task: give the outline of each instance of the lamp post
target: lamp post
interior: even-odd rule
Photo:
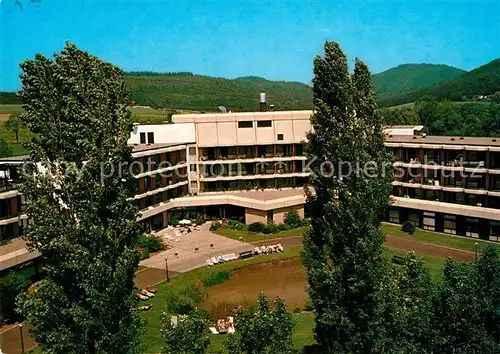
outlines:
[[[23,327],[22,322],[19,326],[20,330],[21,347],[21,353],[25,353],[24,346],[23,329]]]
[[[166,274],[166,279],[168,283],[170,279],[169,278],[168,260],[168,257],[165,257]]]
[[[478,254],[478,242],[475,242],[475,263],[477,262]]]

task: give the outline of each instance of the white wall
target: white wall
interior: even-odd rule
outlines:
[[[181,124],[170,124],[148,125],[135,125],[128,141],[128,145],[140,144],[140,133],[146,133],[146,137],[148,132],[154,132],[154,144],[176,144],[193,143],[196,141],[195,132],[195,127],[194,123],[183,123]]]

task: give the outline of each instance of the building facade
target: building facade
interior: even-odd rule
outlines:
[[[308,181],[307,157],[303,145],[311,128],[310,121],[311,111],[181,114],[172,116],[174,124],[146,125],[134,125],[129,141],[133,151],[136,184],[135,193],[130,198],[140,210],[138,221],[148,229],[159,229],[167,226],[171,217],[180,210],[194,210],[205,218],[237,218],[245,222],[281,222],[291,210],[305,216],[306,199],[302,188]],[[395,160],[392,203],[388,206],[387,220],[396,223],[411,222],[422,228],[452,234],[500,242],[500,140],[489,138],[434,137],[422,133],[422,126],[386,126],[386,147],[393,152]],[[27,221],[23,213],[24,198],[17,190],[16,167],[24,161],[24,157],[0,159],[0,240],[6,240],[20,236]],[[0,272],[8,265],[17,263],[6,255],[0,254]],[[25,259],[16,254],[19,260]]]

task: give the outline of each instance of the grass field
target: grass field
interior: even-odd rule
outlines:
[[[161,312],[165,311],[166,298],[175,293],[180,293],[185,289],[193,284],[201,281],[210,275],[220,271],[233,271],[244,268],[251,265],[269,262],[274,258],[287,259],[298,258],[302,247],[289,247],[283,254],[273,255],[266,255],[243,260],[239,260],[209,268],[205,267],[177,275],[171,279],[170,283],[164,282],[157,285],[158,292],[156,296],[147,302],[153,305],[149,311],[140,313],[147,322],[147,327],[141,341],[144,346],[144,353],[158,353],[163,345],[163,339],[160,333],[161,324],[160,317]],[[311,327],[303,329],[296,340],[299,344],[304,341],[307,341],[307,336],[304,332],[310,331]],[[213,341],[212,348],[221,345],[223,341],[223,337],[212,336]],[[308,323],[304,320],[300,320],[301,324]]]
[[[408,238],[418,241],[436,245],[444,246],[474,252],[475,250],[475,243],[478,242],[478,251],[481,252],[487,245],[491,245],[500,251],[500,244],[477,239],[468,238],[460,236],[455,236],[434,232],[422,230],[417,228],[412,235],[401,231],[401,226],[398,225],[382,224],[381,229],[388,235],[397,237]]]

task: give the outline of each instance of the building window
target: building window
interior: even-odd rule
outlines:
[[[389,212],[389,221],[395,223],[399,223],[399,210],[392,210],[392,208]]]
[[[456,234],[456,216],[450,215],[445,215],[444,218],[444,232],[447,233],[452,234]]]
[[[190,167],[190,171],[192,172],[196,172],[197,170],[197,165],[195,164],[191,164]]]
[[[251,121],[241,121],[239,122],[238,123],[238,128],[252,128],[253,126],[253,122]]]
[[[154,142],[154,134],[153,132],[149,132],[147,133],[148,141],[149,144],[153,144]]]
[[[189,147],[189,155],[191,156],[195,156],[196,154],[196,147]]]
[[[435,231],[435,213],[427,212],[423,212],[423,228],[426,230]]]
[[[142,132],[140,134],[140,144],[146,144],[146,134]]]
[[[284,140],[284,138],[283,134],[278,134],[277,136],[277,140]]]
[[[261,128],[266,127],[272,127],[272,121],[270,120],[267,120],[263,121],[257,121],[257,127]]]

